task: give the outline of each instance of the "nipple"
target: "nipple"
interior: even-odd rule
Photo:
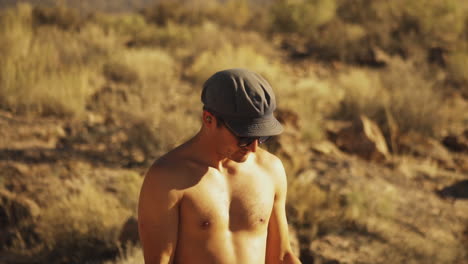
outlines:
[[[210,227],[211,223],[207,220],[206,220],[202,222],[201,225],[202,229],[208,229]]]

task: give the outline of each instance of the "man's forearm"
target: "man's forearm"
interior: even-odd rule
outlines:
[[[294,255],[294,254],[288,252],[288,253],[285,254],[282,264],[301,264],[301,261],[295,256]]]

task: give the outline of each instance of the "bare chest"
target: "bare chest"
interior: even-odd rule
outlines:
[[[181,204],[181,218],[182,228],[188,231],[220,231],[227,230],[234,232],[243,230],[252,232],[266,230],[267,224],[272,210],[274,199],[274,190],[273,185],[268,176],[260,172],[252,172],[252,174],[243,173],[235,176],[235,179],[228,180],[220,175],[207,175],[197,186],[186,192]]]

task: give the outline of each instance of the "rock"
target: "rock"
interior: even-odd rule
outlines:
[[[138,223],[136,218],[134,217],[129,217],[123,226],[121,232],[119,236],[119,240],[120,244],[124,247],[129,244],[133,244],[134,245],[138,243],[139,243]]]
[[[0,189],[0,250],[11,245],[13,240],[20,234],[24,242],[28,243],[35,239],[35,232],[30,228],[40,214],[40,208],[35,202],[23,196],[12,193],[4,189]]]
[[[446,136],[442,141],[443,145],[449,149],[450,150],[456,152],[468,152],[468,140],[465,138],[460,137],[462,136],[448,135],[450,136]]]
[[[458,155],[453,158],[454,162],[459,170],[464,173],[468,173],[468,155]]]
[[[468,180],[462,180],[451,185],[443,188],[443,189],[437,191],[436,193],[443,198],[464,199],[468,199]]]
[[[327,120],[324,124],[325,129],[328,139],[334,142],[336,141],[338,133],[345,128],[352,126],[352,122],[348,121],[347,121]]]
[[[327,140],[322,140],[324,141],[318,141],[313,143],[311,147],[311,150],[321,154],[328,155],[340,158],[341,158],[347,155],[341,151],[336,145],[331,142]]]
[[[377,125],[366,117],[362,115],[359,119],[353,122],[351,126],[341,129],[336,135],[335,144],[343,151],[355,154],[363,158],[368,160],[381,161],[387,159],[389,152],[385,139],[381,131]]]
[[[0,223],[2,223],[2,226],[14,226],[27,219],[30,220],[34,220],[38,217],[40,213],[40,209],[38,205],[33,201],[23,196],[14,194],[4,189],[0,189]]]

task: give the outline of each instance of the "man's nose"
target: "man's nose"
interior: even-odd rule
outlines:
[[[248,149],[252,152],[256,152],[256,151],[258,147],[258,143],[259,145],[258,139],[255,139],[248,147]]]

